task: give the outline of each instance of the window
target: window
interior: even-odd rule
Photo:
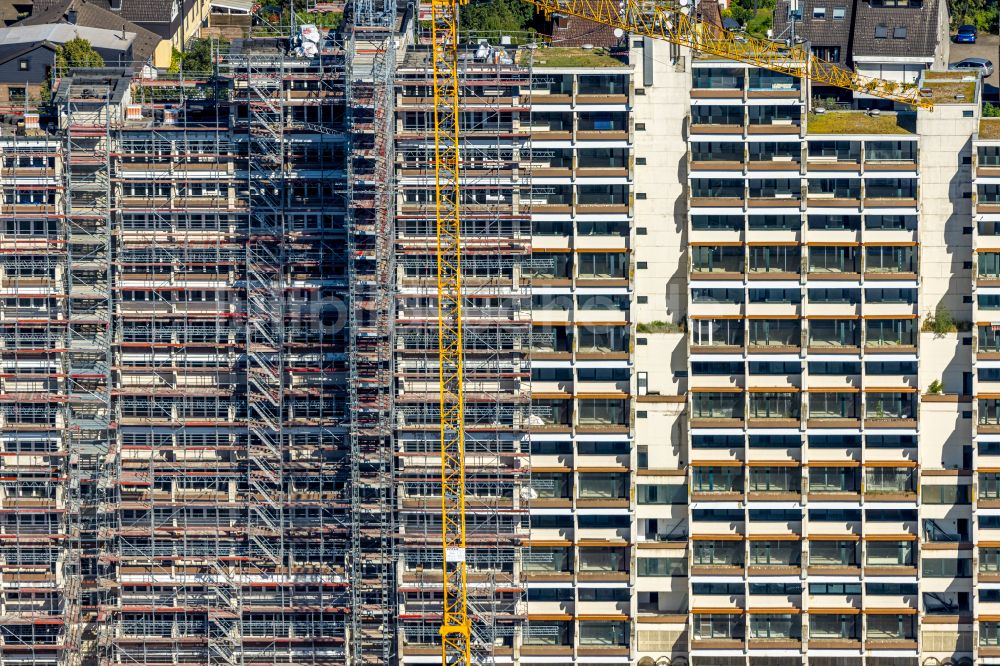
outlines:
[[[876,39],[884,39],[888,37],[888,28],[885,24],[880,24],[875,27],[875,31],[874,35]]]
[[[826,7],[815,6],[813,10],[813,19],[826,19]]]
[[[893,39],[906,39],[907,35],[907,28],[904,26],[900,27],[896,27],[893,32]]]
[[[596,601],[617,602],[629,600],[629,589],[625,587],[599,588],[586,587],[581,587],[579,590],[579,601]]]
[[[924,504],[968,504],[970,501],[972,486],[935,486],[928,485],[924,486],[920,486],[920,494]]]
[[[861,587],[860,583],[809,583],[809,595],[852,595],[861,594]]]
[[[679,484],[642,484],[637,486],[637,501],[639,505],[662,504],[685,504],[687,501],[687,486]]]
[[[774,639],[799,640],[801,633],[801,622],[798,615],[784,614],[751,614],[749,625],[751,638],[764,639]]]
[[[915,556],[914,541],[869,541],[866,545],[866,564],[870,566],[914,566]]]
[[[572,623],[567,621],[533,621],[525,627],[523,640],[524,644],[536,646],[555,646],[572,645]]]
[[[578,489],[578,497],[582,499],[620,499],[626,497],[628,485],[628,475],[624,473],[601,472],[594,473],[579,474]]]
[[[848,540],[838,541],[813,541],[809,541],[809,564],[813,566],[857,566],[857,542]]]
[[[25,71],[29,70],[30,64],[29,60],[25,59],[23,59],[19,61],[19,70],[21,71]]]
[[[687,576],[687,559],[680,557],[641,557],[637,559],[637,572],[639,576],[654,577],[683,576]]]
[[[972,560],[968,558],[956,559],[929,558],[925,557],[921,559],[923,576],[928,577],[950,578],[953,577],[970,577]]]
[[[809,613],[809,639],[822,640],[828,639],[839,640],[855,640],[859,637],[860,623],[859,615],[825,614]]]
[[[694,633],[697,639],[742,639],[744,635],[744,619],[742,615],[719,614],[695,614],[694,619]]]
[[[841,20],[845,19],[846,15],[846,7],[834,7],[832,13],[833,19],[837,20]]]
[[[813,47],[813,52],[816,57],[827,62],[836,63],[840,62],[841,54],[841,48],[838,46],[818,46]]]
[[[750,564],[757,566],[799,566],[801,562],[801,545],[798,541],[792,542],[751,541],[750,546]]]
[[[858,493],[860,474],[858,468],[842,467],[809,467],[809,492],[816,492]]]

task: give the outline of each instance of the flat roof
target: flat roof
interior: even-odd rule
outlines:
[[[127,50],[136,37],[136,33],[118,30],[113,30],[60,23],[54,24],[30,25],[21,25],[4,28],[0,28],[0,43],[7,45],[48,41],[55,44],[62,44],[78,37],[85,39],[95,48],[100,48],[118,50]]]
[[[827,111],[821,114],[809,112],[807,122],[807,134],[875,135],[916,134],[916,113],[904,113],[882,112],[877,115],[871,115],[863,111],[848,110],[846,111]]]

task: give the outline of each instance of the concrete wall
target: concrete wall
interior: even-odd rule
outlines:
[[[956,321],[970,321],[973,305],[966,303],[971,276],[969,265],[972,261],[971,208],[971,164],[966,162],[972,154],[971,138],[979,123],[974,103],[957,105],[937,105],[933,112],[921,111],[918,116],[918,132],[920,136],[920,205],[922,213],[920,223],[921,271],[921,317],[932,314],[940,301],[944,301]]]

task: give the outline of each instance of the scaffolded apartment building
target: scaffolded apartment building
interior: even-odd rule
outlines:
[[[5,133],[2,141],[4,192],[4,430],[2,663],[135,663],[156,664],[347,663],[393,664],[394,549],[391,473],[391,201],[391,47],[376,29],[362,41],[330,41],[312,58],[292,57],[280,40],[249,42],[220,54],[212,80],[143,81],[130,70],[77,70],[60,80],[54,92],[55,126],[41,132],[32,113],[22,131]]]
[[[996,236],[999,129],[978,117],[979,85],[950,75],[924,76],[935,112],[814,112],[807,86],[794,79],[638,39],[620,59],[587,48],[508,49],[464,56],[462,91],[469,588],[476,654],[503,663],[873,666],[998,661],[997,426]],[[38,129],[33,114],[0,136],[2,306],[0,664],[426,664],[438,662],[441,577],[432,108],[426,43],[409,29],[412,15],[372,11],[364,29],[322,41],[310,56],[288,50],[286,40],[248,40],[218,52],[214,77],[148,81],[127,70],[76,71],[53,90],[53,125]]]

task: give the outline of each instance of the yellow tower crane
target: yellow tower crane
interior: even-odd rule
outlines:
[[[463,371],[460,172],[461,168],[459,121],[459,6],[469,0],[431,0],[437,243],[437,278],[440,384],[441,506],[443,559],[443,615],[440,629],[443,665],[471,666],[471,621],[467,604],[465,494],[465,461]],[[633,0],[523,0],[547,15],[558,13],[578,17],[640,35],[687,46],[696,51],[811,80],[819,84],[842,88],[918,107],[932,108],[932,101],[921,96],[916,86],[859,75],[813,56],[806,47],[735,34],[687,15],[677,5],[667,2],[640,2]]]

